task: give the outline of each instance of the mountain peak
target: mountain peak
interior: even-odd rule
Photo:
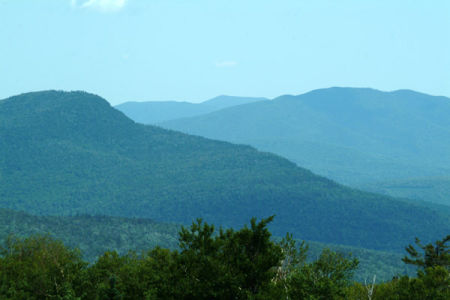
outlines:
[[[46,108],[48,109],[52,107],[66,105],[70,103],[75,103],[84,104],[89,103],[105,107],[110,107],[109,103],[101,97],[84,91],[72,91],[50,90],[43,91],[40,91],[24,93],[1,100],[1,104],[5,105],[8,104],[17,106],[18,105],[24,105],[41,109]]]
[[[248,146],[235,145],[134,123],[99,97],[88,93],[47,91],[39,93],[21,95],[5,101],[0,101],[0,191],[2,207],[23,210],[40,214],[63,214],[84,213],[147,218],[187,224],[199,216],[209,222],[213,220],[225,227],[239,226],[252,217],[262,218],[275,213],[278,217],[272,228],[274,233],[281,235],[287,231],[294,232],[302,238],[381,249],[400,249],[413,236],[438,238],[449,229],[448,215],[438,214],[431,210],[379,195],[369,194],[346,188],[297,166],[291,161],[269,153],[262,153]],[[279,144],[282,131],[270,131],[273,126],[265,118],[251,119],[248,111],[260,105],[256,104],[238,106],[245,110],[242,120],[267,124],[260,132],[276,136]],[[259,103],[273,116],[288,124],[294,119],[271,108],[267,110],[267,103]],[[305,126],[294,127],[296,133],[304,133],[316,122],[300,119]],[[239,125],[238,121],[219,126],[222,133],[228,124]],[[317,151],[308,151],[304,156],[308,160]],[[257,116],[261,116],[264,111],[258,111]],[[231,113],[229,108],[221,112]],[[336,135],[338,139],[346,136]],[[323,159],[326,164],[331,160]]]
[[[120,128],[125,125],[134,123],[120,112],[112,108],[108,102],[99,96],[89,93],[81,91],[73,91],[69,92],[63,91],[50,90],[46,91],[32,92],[10,97],[0,101],[0,118],[3,129],[11,129],[24,131],[31,137],[48,136],[59,137],[72,134],[86,135],[98,132],[114,130],[114,128]]]

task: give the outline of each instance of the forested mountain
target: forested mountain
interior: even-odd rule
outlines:
[[[67,246],[80,249],[84,258],[90,262],[94,262],[99,256],[108,251],[116,251],[123,256],[130,251],[140,252],[150,250],[157,246],[173,250],[178,249],[178,242],[180,226],[175,224],[160,223],[147,219],[141,219],[103,216],[36,216],[7,209],[0,209],[0,248],[9,237],[27,237],[35,235],[48,235],[61,241]],[[356,273],[356,279],[362,281],[376,274],[379,280],[390,280],[394,275],[402,274],[407,270],[401,260],[403,254],[397,253],[391,253],[367,249],[313,242],[308,242],[309,249],[308,256],[312,260],[319,256],[321,251],[325,248],[347,254],[351,254],[360,261],[360,267]],[[274,238],[275,242],[282,239]]]
[[[302,239],[358,246],[375,249],[400,250],[415,236],[428,240],[438,239],[448,233],[450,226],[449,214],[383,196],[350,189],[299,167],[287,160],[272,154],[259,152],[248,146],[235,145],[134,123],[100,97],[83,92],[46,91],[20,95],[0,101],[0,194],[2,207],[40,214],[66,215],[87,214],[151,218],[157,221],[187,223],[198,217],[226,227],[243,225],[253,216],[260,218],[275,214],[277,217],[271,228],[276,236],[291,232]]]
[[[200,103],[181,102],[171,101],[132,102],[125,102],[114,107],[122,112],[127,116],[137,122],[145,124],[153,124],[164,121],[187,117],[191,117],[208,113],[228,107],[260,101],[264,101],[269,99],[263,98],[239,97],[228,96],[222,95]]]
[[[273,100],[234,107],[196,117],[176,120],[160,123],[163,127],[215,139],[251,145],[260,150],[273,152],[283,156],[312,171],[343,183],[355,186],[368,185],[375,181],[387,181],[423,177],[447,176],[450,171],[450,104],[449,98],[431,96],[408,90],[401,90],[393,92],[383,92],[371,89],[349,88],[331,88],[313,91],[299,96],[282,96]]]

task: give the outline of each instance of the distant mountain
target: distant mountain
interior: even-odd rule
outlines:
[[[161,223],[146,219],[125,218],[102,216],[35,216],[21,212],[0,208],[0,248],[8,237],[27,237],[34,234],[49,235],[63,242],[67,246],[79,248],[82,252],[84,259],[92,262],[105,252],[114,250],[123,255],[133,250],[138,253],[152,249],[157,246],[174,250],[178,248],[178,233],[180,226],[175,224]],[[308,254],[309,258],[314,259],[319,255],[323,248],[327,248],[344,253],[350,253],[359,259],[360,265],[356,273],[356,279],[362,281],[376,273],[378,280],[390,280],[394,275],[404,273],[405,265],[401,262],[402,254],[363,249],[339,245],[324,244],[315,242],[308,242],[309,248]]]
[[[216,107],[207,105],[200,103],[199,104],[186,102],[166,101],[155,101],[151,102],[126,102],[114,107],[136,122],[144,124],[154,124],[160,122],[179,118],[190,117],[208,113],[217,110]]]
[[[121,111],[130,118],[139,123],[148,124],[153,124],[164,121],[187,117],[191,117],[208,113],[228,107],[255,102],[269,100],[265,98],[240,97],[226,96],[219,96],[201,103],[180,102],[172,101],[135,102],[125,102],[114,107]]]
[[[202,104],[206,105],[213,106],[217,109],[221,109],[234,106],[252,103],[257,102],[265,101],[269,100],[269,99],[261,97],[241,97],[222,95],[220,96],[219,96],[203,102]]]
[[[148,218],[158,221],[188,224],[197,216],[215,224],[240,227],[253,216],[260,218],[275,214],[277,217],[271,228],[275,235],[283,235],[288,231],[303,239],[377,249],[400,250],[416,236],[429,240],[442,238],[450,229],[450,214],[418,205],[411,204],[388,197],[354,190],[312,173],[279,156],[260,152],[248,146],[235,145],[134,123],[100,97],[83,92],[69,92],[47,91],[20,95],[0,101],[0,206],[7,208],[48,215],[98,214],[115,216]]]
[[[413,178],[409,179],[374,182],[370,184],[362,185],[360,187],[365,190],[384,194],[396,197],[415,199],[419,200],[432,202],[450,206],[450,177],[430,177],[428,178]]]
[[[450,99],[445,97],[437,97],[406,90],[391,92],[383,92],[371,89],[349,88],[330,88],[313,91],[299,96],[282,96],[273,100],[232,107],[200,116],[169,121],[160,123],[163,127],[215,139],[251,145],[261,150],[279,154],[314,172],[352,186],[369,185],[375,181],[386,181],[416,177],[447,176],[450,172]]]

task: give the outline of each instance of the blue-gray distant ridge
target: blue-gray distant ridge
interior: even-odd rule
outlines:
[[[114,107],[121,111],[130,118],[139,123],[148,124],[154,124],[165,121],[181,118],[192,117],[205,114],[225,108],[244,104],[268,100],[267,98],[245,97],[239,97],[222,95],[200,103],[169,101],[130,102],[125,102]]]
[[[391,180],[402,181],[418,178],[448,177],[450,170],[450,98],[429,95],[409,90],[385,92],[367,88],[335,88],[315,90],[298,96],[289,95],[278,97],[273,100],[232,107],[194,117],[158,123],[163,127],[210,138],[254,146],[260,150],[272,152],[281,155],[314,172],[355,187],[378,184],[385,187]],[[440,196],[436,201],[449,204],[450,194]],[[410,189],[403,196],[414,196],[414,191]],[[433,199],[424,197],[422,193],[415,198],[429,200]]]

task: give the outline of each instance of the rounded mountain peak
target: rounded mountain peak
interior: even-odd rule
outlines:
[[[104,99],[96,95],[81,91],[66,92],[62,91],[48,90],[50,91],[31,92],[11,97],[0,101],[0,124],[4,129],[9,128],[15,128],[34,136],[59,136],[67,134],[75,135],[98,132],[113,131],[123,127],[127,127],[134,122],[127,118],[120,112],[111,107],[109,103]]]

